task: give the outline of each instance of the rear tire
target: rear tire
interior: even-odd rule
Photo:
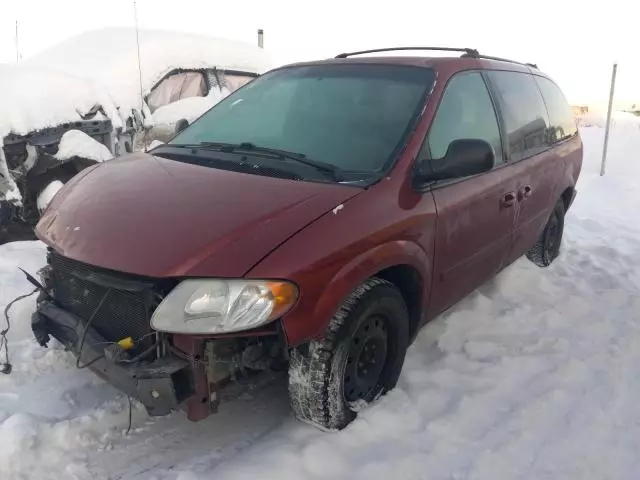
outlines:
[[[409,338],[409,316],[402,295],[392,283],[378,278],[371,278],[357,288],[346,300],[333,317],[322,340],[310,342],[291,351],[289,374],[289,392],[293,410],[298,419],[325,430],[339,430],[348,425],[356,416],[358,410],[395,386],[403,365]]]
[[[526,255],[529,260],[538,266],[543,268],[549,266],[559,255],[563,235],[565,211],[564,204],[561,198],[557,203],[548,221],[540,235],[535,245],[530,249]]]

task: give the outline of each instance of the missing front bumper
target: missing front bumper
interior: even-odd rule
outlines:
[[[105,357],[104,350],[111,342],[107,342],[93,327],[88,329],[81,352],[79,352],[79,344],[85,328],[83,321],[76,316],[59,308],[50,301],[41,301],[32,318],[32,330],[39,344],[46,346],[52,336],[62,343],[65,347],[79,357],[81,365],[91,364],[89,368],[106,381],[128,395],[137,399],[144,405],[149,415],[154,416],[165,415],[178,408],[186,400],[194,394],[194,384],[191,365],[185,360],[172,356],[165,356],[149,362],[142,361],[129,364],[118,363]]]

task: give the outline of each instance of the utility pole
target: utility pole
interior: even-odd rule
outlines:
[[[263,29],[258,29],[258,47],[263,48],[264,48],[264,33]]]
[[[617,70],[617,63],[614,63],[612,72],[610,92],[606,122],[605,131],[603,150],[602,156],[602,160],[600,172],[600,176],[604,176],[605,172],[606,158],[607,154],[610,126],[612,111],[612,107],[614,94]]]

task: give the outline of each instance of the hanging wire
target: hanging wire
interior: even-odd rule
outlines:
[[[87,334],[92,323],[96,315],[108,297],[111,291],[110,287],[105,293],[95,309],[88,320],[85,324],[78,351],[78,355],[76,359],[76,367],[79,369],[83,369],[88,367],[97,361],[104,357],[104,354],[99,355],[95,358],[88,362],[83,365],[80,365],[83,349]]]
[[[4,310],[4,314],[6,325],[4,329],[0,330],[0,352],[4,351],[4,361],[0,366],[0,372],[8,374],[11,373],[12,367],[9,356],[8,338],[7,337],[11,327],[9,312],[12,306],[19,301],[31,296],[40,290],[37,288],[29,293],[18,296],[7,305]]]
[[[132,403],[131,398],[128,394],[127,396],[128,402],[128,426],[125,435],[129,435],[132,425]]]

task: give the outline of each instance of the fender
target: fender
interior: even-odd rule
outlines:
[[[431,277],[431,263],[425,252],[418,244],[404,240],[396,240],[375,247],[353,258],[336,271],[328,280],[325,287],[319,295],[307,294],[303,291],[299,302],[295,309],[283,319],[283,325],[289,344],[294,346],[311,339],[318,339],[322,337],[330,320],[339,307],[353,290],[367,279],[386,269],[394,266],[407,265],[413,267],[419,274],[422,287],[421,292],[421,306],[423,310],[427,303],[430,291]]]

